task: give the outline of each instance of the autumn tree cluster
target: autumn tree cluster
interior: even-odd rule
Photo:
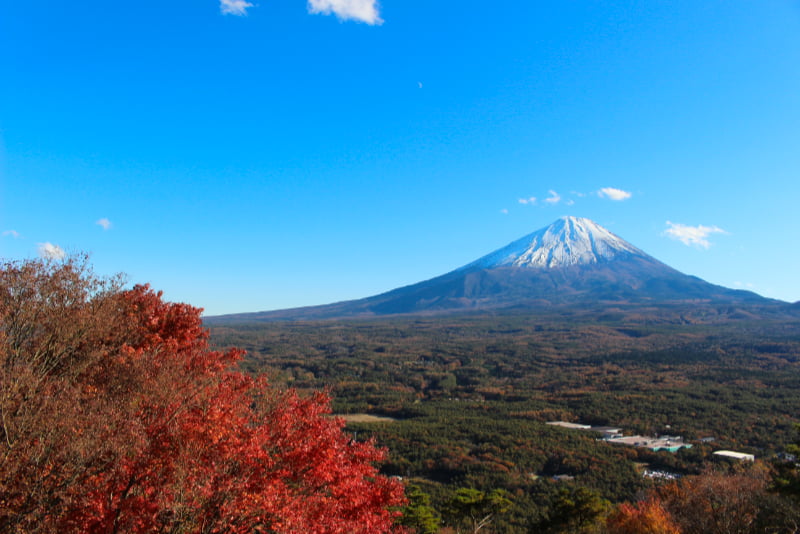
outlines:
[[[401,484],[377,473],[376,465],[385,455],[370,442],[355,442],[343,431],[341,422],[329,416],[329,400],[322,394],[304,398],[291,390],[280,391],[237,370],[241,351],[209,351],[207,331],[202,327],[199,308],[167,302],[146,285],[127,289],[117,280],[96,278],[82,257],[61,262],[41,261],[10,262],[0,266],[0,532],[67,532],[275,533],[377,533],[395,530],[396,508],[404,502]]]
[[[608,534],[709,534],[796,533],[800,528],[800,509],[795,495],[788,494],[775,485],[774,475],[766,464],[757,463],[752,465],[745,464],[728,468],[710,466],[701,474],[690,476],[654,488],[639,503],[622,503],[609,518],[606,525]]]

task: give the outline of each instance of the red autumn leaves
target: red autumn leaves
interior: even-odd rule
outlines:
[[[393,531],[394,515],[390,508],[403,503],[401,484],[378,474],[375,465],[385,454],[370,443],[352,442],[339,420],[329,417],[329,400],[322,394],[303,398],[293,391],[279,391],[237,369],[240,351],[209,351],[207,331],[202,328],[199,308],[162,301],[161,295],[142,285],[126,291],[113,281],[97,280],[79,259],[59,264],[37,261],[5,264],[0,278],[0,532],[193,532],[377,533]]]

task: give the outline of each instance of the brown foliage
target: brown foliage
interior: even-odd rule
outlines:
[[[664,487],[659,491],[664,507],[669,511],[684,534],[742,534],[753,532],[763,505],[771,479],[766,468],[758,464],[749,468],[743,467],[732,473],[709,469],[700,475],[687,477]]]

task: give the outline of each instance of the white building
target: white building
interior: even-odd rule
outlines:
[[[749,454],[732,451],[724,450],[716,451],[713,454],[717,456],[742,461],[754,461],[755,459],[754,454]]]

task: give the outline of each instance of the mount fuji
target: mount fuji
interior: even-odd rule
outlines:
[[[559,306],[663,305],[684,303],[725,305],[774,304],[779,303],[750,292],[726,288],[680,272],[657,260],[598,224],[586,218],[564,217],[545,227],[453,271],[434,278],[367,298],[325,305],[274,311],[230,315],[210,318],[212,322],[234,320],[296,320],[378,316],[402,314],[441,314],[453,312],[541,309]]]

